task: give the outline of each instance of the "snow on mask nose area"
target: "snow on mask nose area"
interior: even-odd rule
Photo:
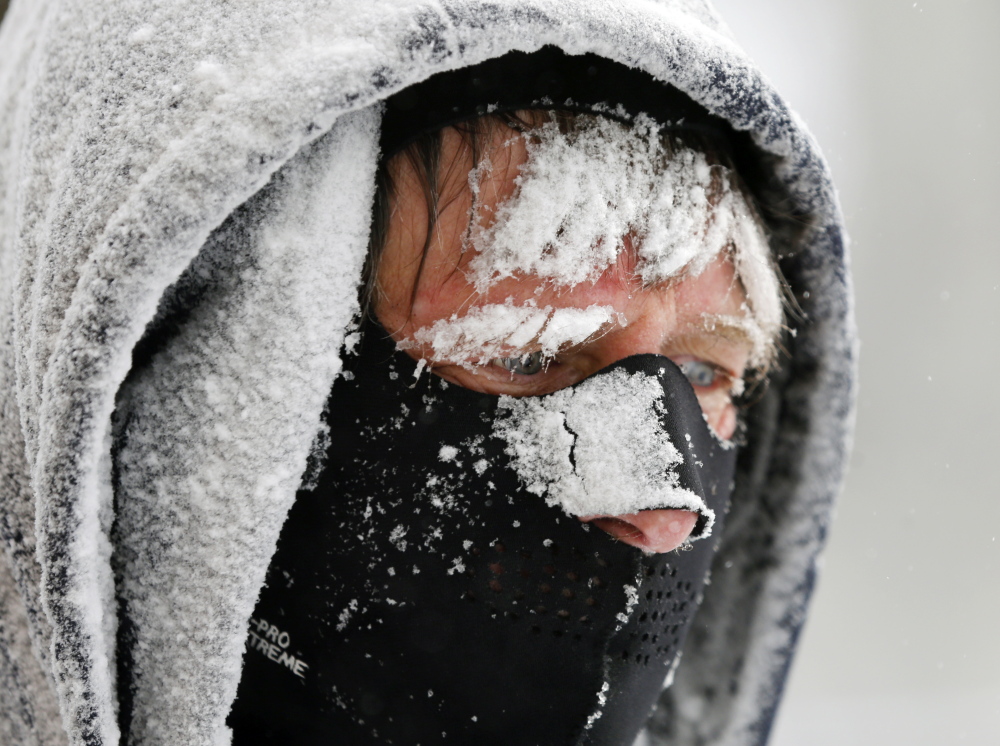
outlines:
[[[701,537],[709,534],[715,515],[700,496],[680,485],[677,469],[684,457],[661,426],[664,393],[661,382],[653,376],[616,369],[595,375],[576,386],[541,397],[501,397],[493,434],[505,442],[513,467],[529,492],[543,496],[548,504],[557,505],[573,516],[622,515],[650,509],[669,508],[698,512],[706,521]]]

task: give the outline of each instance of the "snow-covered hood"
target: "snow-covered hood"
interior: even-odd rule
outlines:
[[[382,99],[434,73],[553,44],[571,54],[592,52],[647,71],[751,134],[787,193],[791,212],[810,222],[803,248],[781,262],[802,312],[791,319],[787,356],[753,415],[723,544],[675,679],[649,725],[653,743],[744,745],[765,740],[808,601],[833,499],[840,485],[852,416],[855,346],[846,252],[837,200],[814,141],[732,39],[712,9],[701,0],[454,0],[105,2],[14,0],[0,30],[0,611],[0,742],[15,744],[227,744],[225,720],[239,680],[247,626],[283,521],[299,487],[357,303],[357,286],[368,237]],[[142,422],[126,454],[113,453],[113,412],[119,404]],[[118,691],[133,692],[134,709],[119,720]]]

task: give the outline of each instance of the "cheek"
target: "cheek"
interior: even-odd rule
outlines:
[[[736,409],[727,392],[716,391],[697,395],[698,399],[709,426],[718,437],[724,440],[730,440],[736,432]]]

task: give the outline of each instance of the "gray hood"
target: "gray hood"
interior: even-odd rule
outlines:
[[[15,744],[228,744],[225,720],[239,680],[247,626],[284,519],[299,487],[357,305],[357,287],[367,246],[382,99],[430,74],[552,44],[571,54],[594,53],[650,72],[752,135],[806,238],[793,254],[777,233],[774,247],[800,307],[785,345],[789,353],[752,416],[732,509],[709,586],[674,680],[649,726],[653,743],[749,745],[765,741],[805,612],[834,497],[840,486],[852,419],[855,349],[848,261],[836,196],[814,140],[734,42],[712,9],[698,0],[427,0],[191,2],[15,0],[0,28],[0,608],[0,742]],[[112,454],[113,412],[124,401],[140,424],[126,454]],[[145,329],[171,323],[170,343],[147,355],[141,346]],[[119,733],[118,691],[128,686],[135,695],[130,734]],[[124,624],[135,644],[122,651],[117,643]]]

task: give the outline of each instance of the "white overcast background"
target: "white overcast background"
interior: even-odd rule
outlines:
[[[807,123],[823,147],[837,181],[852,242],[861,348],[861,387],[855,452],[810,615],[771,746],[997,746],[1000,734],[1000,368],[1000,1],[990,0],[714,0],[740,42]]]

